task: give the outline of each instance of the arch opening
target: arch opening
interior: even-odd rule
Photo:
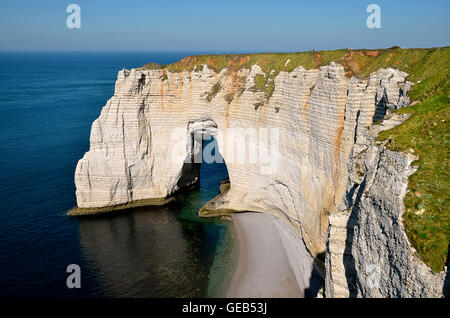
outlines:
[[[178,181],[179,188],[189,189],[196,185],[200,190],[200,198],[203,207],[198,211],[200,216],[212,216],[199,213],[206,205],[214,205],[213,201],[228,191],[230,187],[229,175],[227,166],[224,157],[220,151],[218,139],[220,132],[215,122],[210,119],[202,119],[200,120],[190,121],[187,126],[186,159],[183,165],[180,177]]]

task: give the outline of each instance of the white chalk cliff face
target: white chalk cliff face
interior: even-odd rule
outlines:
[[[404,212],[403,199],[407,189],[408,178],[416,169],[410,163],[418,158],[413,155],[390,151],[385,146],[385,142],[376,142],[375,139],[380,131],[389,129],[403,122],[408,116],[400,116],[394,113],[389,115],[381,124],[361,131],[356,135],[355,143],[349,158],[349,169],[347,189],[343,201],[339,204],[335,213],[330,216],[329,236],[327,242],[326,265],[327,272],[325,293],[327,297],[442,297],[446,272],[434,274],[418,257],[415,250],[408,241],[401,219]]]
[[[371,74],[368,79],[354,77],[346,79],[342,65],[332,63],[319,69],[307,70],[300,67],[291,72],[280,72],[274,79],[275,89],[269,100],[263,91],[255,90],[255,75],[264,73],[258,65],[236,72],[225,69],[217,73],[204,64],[202,70],[175,72],[157,69],[151,70],[136,69],[119,71],[114,94],[92,125],[89,150],[78,163],[75,174],[77,203],[79,208],[108,207],[145,199],[166,198],[198,181],[198,170],[196,165],[185,164],[185,159],[197,156],[200,150],[193,142],[192,135],[206,130],[217,138],[220,151],[225,157],[231,184],[230,190],[218,201],[217,209],[265,212],[281,218],[293,227],[303,239],[312,256],[316,257],[327,251],[327,266],[335,266],[327,268],[328,296],[349,296],[348,286],[334,278],[345,274],[343,251],[334,253],[332,243],[326,243],[335,234],[329,233],[329,213],[331,220],[355,203],[341,202],[343,197],[348,198],[354,182],[351,175],[353,156],[368,147],[364,139],[373,121],[382,118],[388,109],[404,107],[409,101],[406,95],[411,85],[405,79],[408,74],[392,69],[382,69]],[[238,154],[228,145],[243,139],[243,135],[228,135],[229,128],[277,128],[277,137],[264,148],[266,156],[259,153],[263,160],[242,163],[232,160]],[[364,267],[361,258],[364,241],[371,239],[360,225],[352,253],[357,264],[355,275]],[[402,204],[402,191],[391,193],[397,205],[389,206],[398,219]],[[407,175],[410,160],[397,168],[387,169],[387,173]],[[398,188],[406,188],[407,176],[397,180]],[[406,238],[398,253],[410,253]],[[365,282],[360,283],[361,295],[374,295],[365,290]],[[247,153],[251,152],[252,143],[246,143],[244,148]],[[361,221],[377,217],[367,215],[359,217]],[[380,296],[393,296],[395,292],[381,292]],[[380,258],[393,256],[381,253]],[[246,131],[251,138],[254,132]],[[336,291],[342,287],[343,293]]]

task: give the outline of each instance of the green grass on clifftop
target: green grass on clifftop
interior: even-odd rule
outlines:
[[[410,74],[409,80],[415,82],[421,80],[427,83],[421,83],[420,89],[415,89],[412,95],[413,100],[431,96],[439,91],[444,94],[448,89],[448,82],[445,77],[448,73],[449,47],[422,49],[402,49],[397,46],[387,49],[368,50],[362,49],[355,50],[349,49],[287,53],[266,53],[244,54],[210,55],[198,55],[188,56],[177,62],[171,64],[158,66],[155,62],[147,64],[143,68],[153,69],[162,68],[174,72],[200,70],[204,63],[217,72],[225,68],[232,72],[258,64],[264,72],[265,76],[256,76],[256,88],[265,91],[269,99],[273,90],[273,80],[281,70],[289,72],[300,66],[306,69],[315,69],[333,62],[342,64],[348,77],[355,75],[367,77],[370,73],[382,68],[390,67],[399,69]],[[268,77],[272,70],[272,76]]]
[[[412,164],[418,166],[417,172],[410,176],[407,193],[404,200],[405,204],[405,213],[403,219],[407,234],[412,244],[418,252],[423,261],[435,271],[441,271],[446,261],[450,236],[450,163],[449,159],[450,151],[449,139],[450,135],[450,98],[446,95],[442,95],[428,99],[421,103],[400,110],[399,112],[411,114],[410,118],[404,123],[390,130],[381,132],[378,140],[389,140],[388,148],[396,151],[409,152],[413,150],[415,155],[420,158]]]
[[[404,58],[399,68],[411,74],[408,79],[416,83],[409,96],[420,103],[398,110],[398,113],[405,113],[410,114],[410,118],[402,124],[389,130],[380,133],[378,140],[388,140],[387,148],[395,151],[412,152],[420,159],[412,163],[418,167],[418,171],[409,177],[408,191],[404,199],[405,205],[405,213],[403,219],[408,237],[424,262],[437,272],[442,270],[447,258],[450,239],[450,163],[449,159],[450,151],[450,101],[449,97],[450,61],[450,48],[446,48],[423,50],[419,52],[413,50],[399,53]]]

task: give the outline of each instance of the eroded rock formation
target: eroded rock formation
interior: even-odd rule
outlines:
[[[343,255],[349,252],[356,263],[355,275],[360,275],[364,266],[359,253],[364,250],[365,241],[374,238],[367,234],[371,229],[361,224],[356,227],[352,251],[346,244],[348,221],[354,202],[341,203],[343,197],[348,198],[362,186],[355,186],[352,174],[354,156],[367,148],[367,132],[374,121],[384,117],[387,110],[408,105],[407,93],[411,84],[405,80],[407,74],[393,69],[382,69],[371,74],[369,78],[346,77],[342,65],[333,63],[310,71],[300,67],[291,72],[280,72],[274,79],[274,90],[271,96],[255,88],[255,76],[264,73],[258,65],[236,71],[224,69],[217,73],[206,65],[200,70],[174,72],[158,69],[141,69],[123,70],[119,72],[114,94],[92,125],[89,150],[79,162],[76,169],[75,178],[78,208],[84,209],[115,206],[145,199],[165,199],[198,181],[197,164],[186,164],[186,158],[195,158],[201,149],[192,141],[195,134],[207,131],[217,138],[220,151],[225,157],[231,184],[229,191],[222,196],[217,209],[240,211],[257,211],[272,214],[287,222],[300,234],[313,257],[320,263],[327,246],[327,276],[328,296],[349,296],[348,287],[339,275],[345,275]],[[246,137],[252,138],[255,131],[261,133],[260,128],[277,129],[277,137],[264,149],[268,155],[273,148],[278,151],[270,158],[272,162],[263,161],[241,163],[231,159],[237,155],[229,145]],[[406,186],[410,159],[397,159],[398,166],[389,167],[390,153],[371,149],[370,153],[379,154],[378,162],[385,162],[386,174],[400,170],[394,188],[403,189],[392,193],[392,205],[381,196],[377,198],[389,205],[393,220],[400,222],[402,195]],[[355,222],[375,218],[373,226],[377,227],[381,221],[375,217],[376,208],[364,208],[360,197],[360,214]],[[411,248],[402,232],[403,237],[398,249],[402,253]],[[227,133],[229,129],[258,128],[232,136]],[[344,232],[344,241],[335,239],[335,231]],[[360,295],[375,296],[360,285]],[[378,295],[389,296],[396,294],[394,288]],[[384,248],[396,243],[386,236]],[[377,169],[367,169],[365,178],[378,179],[368,175]],[[389,253],[381,253],[379,258],[392,257]],[[247,143],[244,150],[251,152],[251,143]],[[328,235],[329,215],[332,225]]]
[[[403,199],[407,189],[408,176],[417,169],[410,164],[417,158],[413,155],[390,151],[385,146],[385,142],[376,142],[375,139],[380,131],[389,129],[403,122],[408,116],[391,114],[381,124],[362,131],[356,137],[356,141],[349,158],[349,179],[343,201],[337,207],[338,211],[330,216],[330,223],[326,257],[327,278],[325,291],[327,297],[442,297],[445,278],[445,271],[434,274],[420,259],[408,240],[401,219],[405,209]]]

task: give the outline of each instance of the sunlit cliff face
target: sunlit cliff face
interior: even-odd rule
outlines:
[[[307,70],[300,67],[291,72],[280,72],[274,79],[274,90],[270,96],[255,87],[255,75],[264,73],[258,65],[232,72],[225,69],[217,73],[205,65],[202,70],[175,72],[164,70],[123,70],[119,72],[114,94],[92,125],[90,149],[78,163],[75,176],[78,208],[92,208],[110,206],[151,198],[164,198],[196,182],[197,174],[186,168],[185,159],[193,157],[196,151],[191,138],[193,130],[212,130],[227,164],[231,185],[230,190],[224,194],[216,208],[226,210],[266,212],[286,220],[300,233],[313,257],[324,251],[329,212],[335,209],[345,191],[349,154],[355,142],[355,134],[371,125],[377,109],[393,100],[399,101],[400,91],[397,83],[404,82],[406,74],[393,76],[389,70],[375,72],[367,79],[347,78],[341,65],[332,63],[319,69]],[[243,161],[235,159],[243,152],[247,155]],[[267,136],[265,143],[260,141],[263,134]],[[248,159],[256,153],[256,160]]]

